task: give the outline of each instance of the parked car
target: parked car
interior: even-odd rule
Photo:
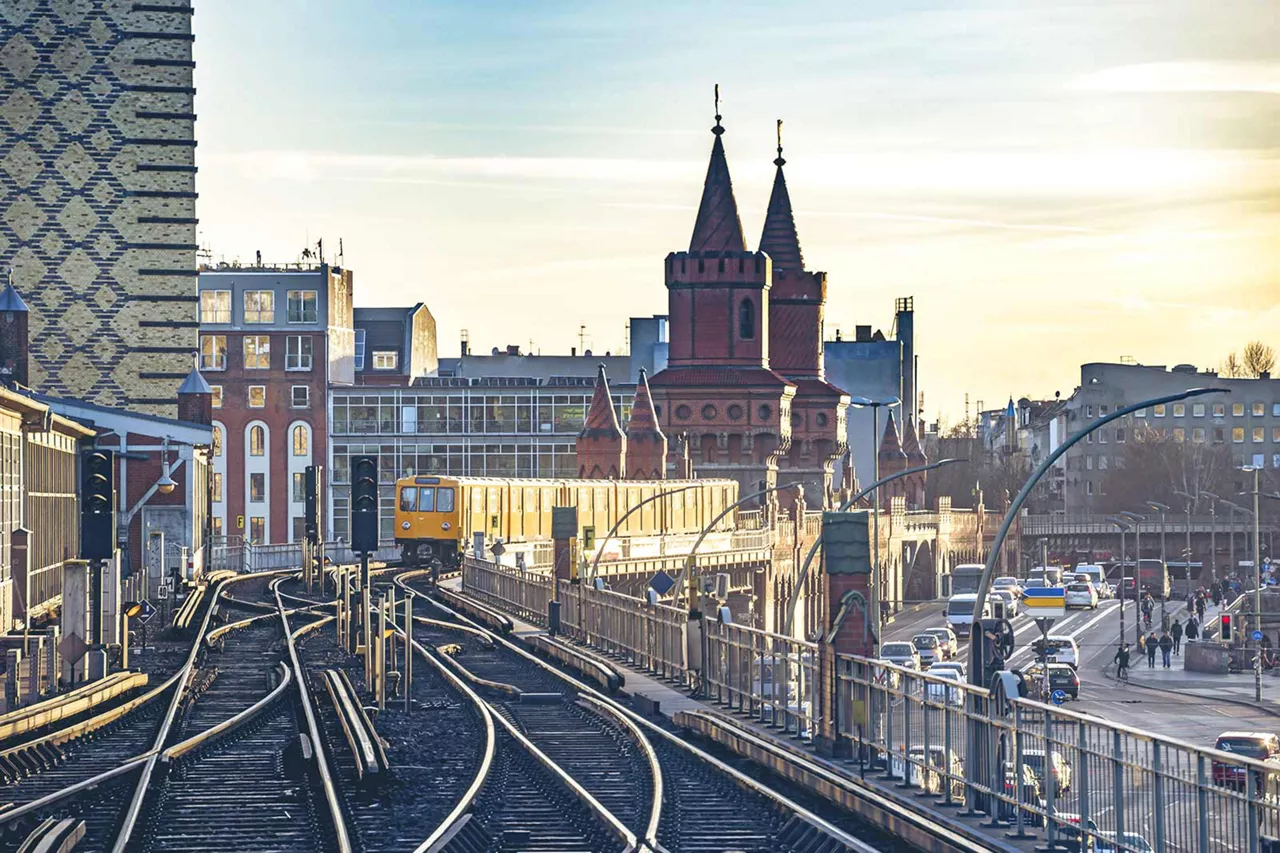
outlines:
[[[1256,732],[1228,731],[1219,735],[1215,743],[1215,749],[1246,758],[1280,764],[1280,738],[1276,734]],[[1214,784],[1243,791],[1247,788],[1246,769],[1242,766],[1230,764],[1214,760],[1212,764],[1212,776]],[[1265,792],[1267,780],[1260,776],[1255,779],[1255,791]]]
[[[959,649],[958,639],[954,631],[947,627],[928,628],[923,632],[932,634],[939,639],[939,648],[942,652],[942,660],[949,660],[957,656]]]
[[[891,663],[908,669],[921,670],[921,661],[916,648],[912,642],[891,642],[884,644],[881,648],[881,658]]]
[[[1032,768],[1023,763],[1021,770],[1021,795],[1019,796],[1015,786],[1017,781],[1013,762],[1004,762],[1004,796],[1022,804],[1022,825],[1037,826],[1043,824],[1043,817],[1028,807],[1042,807],[1044,799],[1041,781]],[[1015,802],[1008,802],[1001,800],[999,804],[999,819],[1011,823],[1016,821],[1017,813]]]
[[[1035,663],[1023,670],[1023,675],[1027,682],[1029,697],[1046,703],[1054,691],[1062,690],[1073,700],[1079,698],[1080,680],[1076,670],[1069,665],[1058,663],[1048,663],[1049,693],[1044,693],[1045,664]]]
[[[1070,764],[1061,753],[1055,750],[1051,753],[1050,768],[1048,777],[1051,781],[1054,798],[1061,798],[1070,792],[1072,780],[1072,768]],[[1024,764],[1033,770],[1046,792],[1051,789],[1046,779],[1046,764],[1045,751],[1041,749],[1024,749],[1023,754]],[[1067,815],[1059,815],[1065,819]]]
[[[1075,668],[1079,667],[1079,648],[1074,639],[1068,636],[1056,635],[1050,635],[1045,639],[1036,639],[1031,646],[1038,660],[1050,663],[1063,663]]]
[[[907,752],[911,762],[910,777],[910,784],[930,793],[940,795],[944,792],[947,768],[949,767],[951,791],[952,798],[959,798],[963,797],[964,777],[963,762],[954,750],[947,750],[940,746],[931,746],[929,750],[929,769],[921,776],[926,755],[923,746],[914,746]],[[894,755],[891,760],[889,776],[902,780],[904,776],[903,758],[899,755]]]
[[[1023,589],[1022,583],[1017,578],[1009,576],[1002,576],[994,579],[992,585],[992,591],[1006,590],[1014,593],[1016,597],[1021,597]]]
[[[926,683],[926,696],[930,701],[941,702],[954,706],[962,706],[965,699],[961,688],[929,679]],[[936,669],[931,667],[928,674],[959,684],[963,681],[961,674],[952,669]]]
[[[1096,609],[1098,605],[1098,593],[1090,581],[1076,581],[1068,584],[1065,588],[1065,604],[1066,608],[1077,607],[1088,609]]]
[[[1140,834],[1133,832],[1124,832],[1122,838],[1123,848],[1116,843],[1116,832],[1100,831],[1094,843],[1094,853],[1125,853],[1155,853],[1155,848]]]
[[[1019,598],[1013,591],[1006,589],[993,590],[992,595],[999,597],[1004,603],[1007,615],[1007,618],[1011,619],[1017,616],[1019,607]]]
[[[967,674],[967,669],[964,663],[959,661],[946,661],[933,664],[930,669],[930,673],[935,675],[947,671],[955,671],[960,677],[961,681],[965,681]]]
[[[920,633],[913,636],[912,643],[916,650],[919,660],[921,669],[927,669],[934,663],[942,659],[937,637],[930,633]]]

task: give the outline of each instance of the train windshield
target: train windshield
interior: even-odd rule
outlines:
[[[450,487],[403,487],[400,493],[400,510],[404,512],[452,512],[454,508],[454,489]]]
[[[416,510],[418,488],[414,487],[403,487],[400,492],[400,510],[410,512]]]
[[[441,487],[436,490],[436,511],[444,513],[452,512],[454,509],[454,489],[451,487]]]

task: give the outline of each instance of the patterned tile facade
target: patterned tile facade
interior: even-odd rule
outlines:
[[[177,389],[190,369],[197,342],[197,297],[192,33],[190,0],[0,0],[0,267],[13,266],[16,286],[31,309],[31,384],[40,391],[170,417],[177,416]]]

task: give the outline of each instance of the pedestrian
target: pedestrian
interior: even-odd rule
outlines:
[[[1155,668],[1155,662],[1156,656],[1159,646],[1159,639],[1153,632],[1145,637],[1145,649],[1147,653],[1149,668]]]
[[[1198,597],[1196,604],[1196,609],[1197,619],[1202,624],[1206,608],[1205,597]]]
[[[1180,621],[1174,618],[1170,631],[1172,638],[1172,649],[1175,656],[1180,655],[1180,647],[1184,631],[1183,627]]]
[[[1159,645],[1162,656],[1163,668],[1171,668],[1171,653],[1175,643],[1170,635],[1166,630],[1159,639]]]
[[[1188,618],[1186,630],[1186,638],[1188,642],[1195,640],[1199,634],[1199,625],[1197,620],[1196,620],[1194,616]]]

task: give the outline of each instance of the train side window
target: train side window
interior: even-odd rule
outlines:
[[[399,509],[403,512],[412,512],[417,510],[417,495],[418,491],[417,487],[403,487],[400,492],[400,500]]]
[[[435,499],[436,489],[424,487],[420,489],[418,510],[421,512],[435,512]]]
[[[437,511],[445,513],[454,511],[454,489],[450,487],[441,487],[437,490]]]

